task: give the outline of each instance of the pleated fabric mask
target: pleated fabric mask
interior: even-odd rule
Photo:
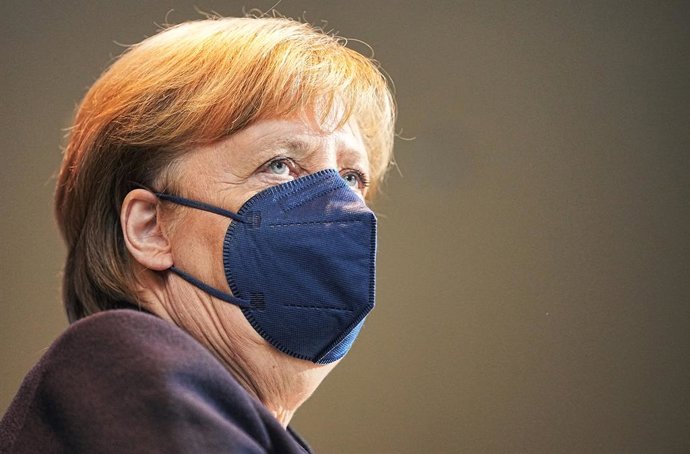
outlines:
[[[170,270],[202,290],[226,302],[237,305],[254,329],[275,348],[291,356],[321,364],[327,364],[342,358],[350,349],[362,326],[367,315],[374,307],[375,289],[376,216],[347,184],[335,169],[327,169],[265,190],[250,198],[236,213],[201,202],[163,193],[155,193],[160,199],[221,215],[231,219],[223,243],[223,266],[231,294],[211,286],[173,265]]]

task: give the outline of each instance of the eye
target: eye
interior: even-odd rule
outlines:
[[[268,177],[282,181],[289,177],[297,178],[302,172],[301,168],[293,159],[282,156],[277,156],[264,163],[260,168],[260,172],[265,174]]]
[[[342,177],[345,181],[350,187],[358,188],[359,186],[359,178],[356,174],[352,173],[348,173],[342,176]]]
[[[290,171],[290,167],[287,159],[283,158],[279,158],[272,161],[268,164],[267,169],[272,173],[276,175],[287,175]]]
[[[349,169],[342,172],[341,176],[348,186],[352,187],[354,189],[358,190],[362,190],[368,186],[369,182],[361,171],[353,169]]]

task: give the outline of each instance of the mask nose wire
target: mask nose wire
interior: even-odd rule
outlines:
[[[224,292],[203,282],[173,265],[169,270],[197,288],[223,301],[233,304],[242,308],[252,308],[251,302],[234,296]],[[239,222],[246,223],[246,218],[233,212],[201,202],[163,193],[156,192],[155,195],[162,200],[189,207],[209,212],[223,216]]]

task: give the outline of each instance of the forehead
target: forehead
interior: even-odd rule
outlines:
[[[256,146],[276,146],[283,147],[296,151],[316,151],[334,147],[336,151],[360,155],[366,159],[367,153],[360,131],[355,121],[351,120],[339,127],[335,127],[328,124],[319,123],[309,118],[290,118],[286,119],[272,119],[259,121],[239,133],[235,137],[235,143],[252,144]]]
[[[292,158],[305,166],[306,170],[315,171],[330,167],[342,168],[357,167],[366,173],[370,171],[369,157],[356,121],[352,119],[336,129],[328,129],[310,117],[299,116],[290,118],[277,118],[261,120],[216,143],[200,147],[182,157],[182,166],[186,171],[187,176],[198,174],[207,174],[214,171],[227,172],[240,177],[247,176],[267,161],[280,156]]]
[[[308,118],[298,117],[294,118],[261,120],[240,131],[227,139],[227,146],[224,150],[233,156],[242,159],[248,159],[252,156],[264,157],[272,152],[284,152],[293,153],[300,157],[326,158],[330,156],[339,160],[345,159],[358,161],[368,167],[368,158],[367,151],[356,122],[352,120],[337,128],[330,128]]]

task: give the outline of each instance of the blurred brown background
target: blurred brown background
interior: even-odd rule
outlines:
[[[690,274],[689,270],[690,8],[687,2],[622,2],[316,1],[284,0],[277,9],[285,15],[302,18],[370,44],[396,84],[402,135],[396,149],[398,163],[376,205],[380,215],[378,305],[351,354],[300,411],[293,424],[320,453],[690,453]],[[156,32],[157,24],[201,18],[192,5],[226,15],[242,15],[242,7],[269,9],[276,1],[4,1],[0,7],[2,116],[1,153],[0,413],[5,410],[24,375],[67,324],[59,300],[59,274],[65,253],[52,218],[53,173],[60,163],[60,145],[76,103],[122,45],[134,43]]]

